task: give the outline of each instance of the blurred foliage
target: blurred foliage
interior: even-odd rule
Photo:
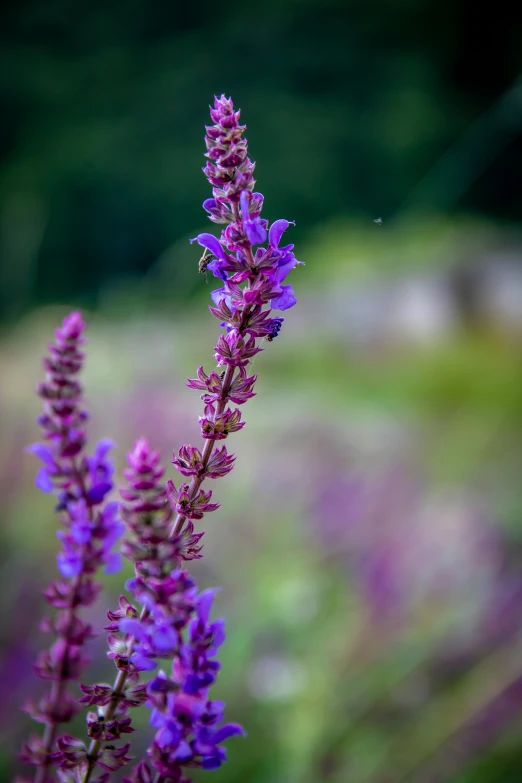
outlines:
[[[258,162],[259,186],[267,197],[268,217],[296,218],[301,234],[331,215],[356,214],[367,219],[401,213],[401,209],[479,210],[505,218],[518,217],[522,204],[520,192],[522,104],[520,89],[511,87],[522,68],[518,6],[489,15],[479,14],[471,0],[370,0],[271,0],[260,5],[236,2],[227,4],[121,0],[69,3],[62,0],[11,0],[4,12],[0,36],[0,104],[3,119],[0,135],[1,264],[0,273],[1,309],[11,319],[32,304],[62,300],[93,305],[103,282],[141,275],[178,240],[194,234],[205,221],[199,205],[209,192],[201,173],[206,107],[215,92],[231,94],[248,124],[251,153]],[[174,299],[186,299],[187,253],[177,257]]]
[[[488,310],[486,298],[472,321],[455,288],[455,268],[471,257],[478,276],[487,274],[480,255],[498,260],[489,267],[497,273],[502,245],[517,249],[518,235],[475,220],[460,223],[438,220],[389,227],[334,221],[318,226],[301,252],[307,263],[294,280],[300,303],[287,316],[281,335],[255,360],[259,395],[244,408],[248,426],[230,443],[239,458],[233,474],[216,489],[222,508],[208,524],[203,561],[192,565],[202,586],[222,586],[217,611],[227,617],[228,635],[216,697],[226,699],[230,718],[245,723],[249,737],[230,743],[230,763],[211,777],[218,783],[347,783],[515,783],[521,775],[522,667],[520,637],[522,622],[522,545],[520,475],[522,393],[521,328],[501,311]],[[2,506],[0,583],[5,597],[0,639],[4,669],[0,721],[7,746],[15,748],[29,729],[29,721],[17,708],[34,684],[30,665],[44,641],[34,630],[43,608],[37,593],[54,572],[55,520],[51,502],[32,488],[34,461],[22,448],[38,436],[34,419],[40,404],[30,391],[40,374],[39,357],[63,307],[35,309],[4,334],[0,347],[2,386],[0,469]],[[168,456],[182,442],[196,442],[199,399],[182,384],[200,360],[208,369],[216,326],[202,301],[175,313],[139,302],[139,284],[104,296],[99,311],[88,313],[89,339],[85,384],[92,417],[92,438],[109,433],[118,443],[117,459],[120,476],[125,452],[142,433]],[[91,620],[101,628],[104,609],[121,590],[122,575],[113,575]],[[100,679],[110,679],[102,633],[91,649]],[[433,307],[426,295],[443,300],[445,317],[426,331],[426,319]],[[193,290],[208,296],[209,287],[192,264]],[[16,764],[8,753],[2,780],[11,779]],[[170,265],[165,264],[163,286],[171,286]],[[145,739],[149,731],[145,712],[139,719]],[[422,307],[410,309],[417,295]],[[413,280],[427,287],[410,289]]]
[[[89,341],[85,382],[92,419],[91,437],[110,435],[118,442],[118,471],[133,440],[143,434],[168,457],[183,442],[197,442],[198,398],[183,385],[199,363],[210,364],[216,329],[206,307],[214,279],[197,274],[198,251],[186,241],[206,224],[200,204],[210,193],[202,173],[203,131],[212,94],[226,92],[241,107],[269,218],[296,218],[291,238],[306,265],[294,273],[299,305],[287,317],[281,334],[255,361],[258,395],[245,409],[247,427],[234,440],[237,469],[218,489],[221,506],[206,532],[205,558],[194,567],[202,586],[222,585],[217,609],[226,615],[229,632],[217,696],[227,699],[230,719],[245,723],[248,739],[230,743],[230,763],[211,777],[217,783],[517,783],[522,779],[521,716],[522,543],[520,473],[522,466],[522,242],[520,228],[522,156],[521,7],[499,2],[486,14],[469,0],[270,0],[262,4],[201,2],[9,0],[0,30],[0,311],[0,491],[1,687],[0,726],[8,753],[0,756],[1,780],[13,778],[16,749],[30,727],[19,707],[34,685],[30,665],[45,641],[35,630],[44,609],[38,593],[54,572],[55,520],[51,503],[32,488],[35,465],[23,448],[37,438],[38,399],[32,394],[46,340],[70,303],[87,308]],[[101,629],[104,610],[122,588],[115,574],[91,620]],[[109,679],[102,633],[91,648],[100,679]]]

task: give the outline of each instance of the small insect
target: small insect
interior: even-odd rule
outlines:
[[[199,261],[198,268],[200,273],[202,274],[206,273],[209,264],[215,257],[209,250],[205,248],[204,252]]]
[[[281,329],[282,323],[284,319],[280,318],[275,318],[270,321],[269,325],[270,331],[265,337],[265,341],[271,342],[277,337]]]
[[[373,220],[373,222],[379,226],[381,226],[383,221],[382,222],[382,217],[378,217],[378,218]]]

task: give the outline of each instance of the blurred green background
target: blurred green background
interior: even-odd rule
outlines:
[[[296,219],[290,240],[305,263],[293,275],[299,306],[287,313],[281,336],[255,359],[258,396],[244,408],[247,427],[230,442],[239,459],[233,474],[214,488],[222,507],[208,522],[203,561],[193,566],[202,586],[222,586],[216,609],[227,616],[228,634],[218,695],[228,701],[228,718],[244,723],[249,737],[230,742],[230,761],[222,770],[197,777],[223,783],[519,783],[522,779],[522,294],[522,23],[522,12],[501,1],[484,13],[468,0],[271,0],[262,4],[166,3],[150,0],[76,2],[10,0],[0,26],[0,488],[1,685],[2,781],[18,772],[17,747],[33,726],[18,707],[38,685],[30,664],[47,640],[36,629],[44,608],[39,591],[54,574],[56,543],[52,501],[34,489],[35,460],[23,448],[38,438],[35,384],[41,375],[40,359],[53,328],[71,307],[83,307],[89,323],[89,350],[85,381],[93,437],[114,437],[120,476],[125,453],[140,434],[161,449],[166,463],[182,442],[197,443],[200,400],[183,385],[199,364],[211,369],[216,323],[206,309],[214,280],[198,274],[198,252],[187,240],[208,227],[200,203],[211,194],[202,172],[204,127],[213,93],[226,92],[241,107],[267,217]],[[94,665],[88,680],[113,678],[102,635],[91,645]],[[92,616],[99,629],[123,582],[116,574]]]

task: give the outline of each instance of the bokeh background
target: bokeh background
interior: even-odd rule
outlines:
[[[305,265],[292,274],[299,305],[287,315],[282,334],[255,360],[258,396],[244,408],[248,426],[233,438],[238,467],[216,490],[223,507],[208,520],[204,559],[193,568],[202,586],[222,586],[217,609],[227,617],[229,633],[217,695],[228,700],[230,718],[246,725],[248,738],[229,742],[230,761],[223,770],[202,776],[218,783],[517,783],[522,780],[522,227],[522,13],[504,0],[483,11],[470,0],[268,0],[261,4],[128,0],[9,0],[0,27],[0,488],[1,697],[2,781],[18,773],[17,746],[32,727],[18,707],[38,684],[30,665],[47,640],[36,628],[44,607],[39,592],[54,573],[56,542],[52,502],[33,488],[35,461],[23,448],[37,439],[35,384],[41,374],[40,357],[56,323],[72,307],[82,306],[89,321],[89,353],[85,379],[93,438],[110,435],[117,443],[118,470],[135,437],[146,435],[168,460],[183,441],[198,443],[199,397],[183,385],[199,363],[211,368],[216,325],[206,307],[214,280],[198,274],[198,251],[187,240],[207,227],[200,204],[210,191],[202,174],[203,130],[212,94],[226,92],[242,108],[267,217],[296,219],[291,239]],[[91,680],[112,678],[102,636],[93,643]],[[122,586],[117,574],[92,616],[99,626]]]

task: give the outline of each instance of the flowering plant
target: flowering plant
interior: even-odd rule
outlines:
[[[32,735],[22,749],[22,759],[36,767],[34,783],[48,783],[56,767],[59,780],[70,782],[104,781],[131,761],[130,743],[114,744],[135,730],[128,710],[144,703],[150,710],[150,724],[155,730],[144,759],[138,760],[127,781],[188,783],[191,768],[214,769],[227,759],[223,741],[244,731],[237,723],[222,724],[224,703],[211,699],[209,693],[220,669],[216,651],[225,639],[224,620],[209,620],[215,590],[199,590],[183,564],[201,557],[203,531],[196,532],[195,523],[218,508],[211,491],[201,488],[205,480],[223,477],[234,467],[234,456],[217,443],[245,426],[239,406],[255,395],[256,374],[248,375],[248,365],[261,349],[260,338],[270,342],[279,334],[284,319],[271,311],[289,309],[297,302],[292,288],[283,281],[298,264],[291,244],[279,247],[290,221],[278,220],[271,224],[261,215],[264,196],[254,191],[254,163],[250,160],[243,127],[230,99],[220,96],[210,111],[213,124],[206,128],[207,161],[204,172],[214,190],[203,205],[211,221],[224,226],[219,238],[207,232],[194,238],[204,249],[199,269],[212,271],[222,285],[211,293],[211,311],[224,329],[215,346],[216,369],[207,374],[201,366],[187,386],[201,391],[205,410],[199,421],[203,446],[184,445],[173,455],[172,463],[182,477],[177,485],[170,479],[163,485],[164,466],[145,438],[139,440],[129,454],[120,501],[106,499],[113,488],[113,467],[108,455],[113,443],[102,439],[90,457],[86,451],[87,414],[82,407],[82,388],[77,378],[84,361],[85,323],[78,311],[66,316],[44,361],[46,380],[37,388],[45,407],[39,419],[44,441],[29,448],[44,463],[36,478],[37,487],[57,497],[56,511],[65,529],[57,534],[62,545],[57,561],[60,579],[52,582],[44,594],[56,615],[43,621],[41,628],[56,635],[56,642],[37,659],[36,674],[51,683],[48,694],[25,706],[33,718],[46,726],[42,735]],[[117,669],[114,683],[80,684],[82,695],[78,699],[70,686],[82,676],[88,664],[83,647],[94,631],[80,613],[97,599],[102,585],[94,576],[102,567],[107,573],[119,570],[122,555],[133,562],[136,575],[124,585],[133,600],[121,595],[117,609],[108,612],[108,654]],[[83,705],[92,708],[86,717],[88,743],[60,730]],[[117,552],[114,548],[124,532],[128,535]],[[155,671],[151,680],[142,680],[145,671]]]

